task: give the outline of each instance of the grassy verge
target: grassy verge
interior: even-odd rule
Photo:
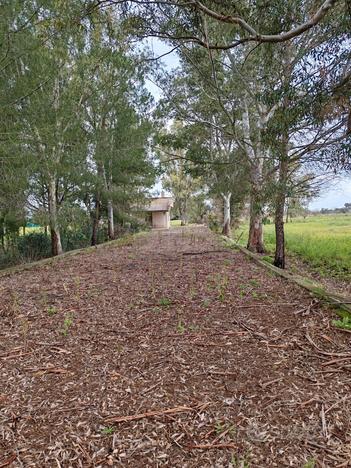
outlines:
[[[288,252],[296,254],[316,270],[323,276],[330,276],[330,275],[344,279],[351,279],[351,215],[328,215],[312,216],[305,219],[298,218],[285,225],[286,240],[286,244]],[[264,235],[266,247],[269,252],[274,252],[275,237],[274,224],[264,225]],[[239,244],[245,245],[247,237],[248,229],[247,224],[243,224],[234,234],[235,239],[240,236]]]

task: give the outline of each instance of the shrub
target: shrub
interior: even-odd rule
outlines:
[[[20,256],[27,261],[32,261],[51,256],[51,245],[50,238],[46,234],[38,232],[34,232],[27,235],[18,238],[17,245],[17,249]]]

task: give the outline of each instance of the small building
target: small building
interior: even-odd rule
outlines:
[[[157,229],[170,229],[170,210],[173,206],[173,198],[161,195],[160,197],[151,198],[149,204],[145,210],[149,215],[151,219],[152,228]]]

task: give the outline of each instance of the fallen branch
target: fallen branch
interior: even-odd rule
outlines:
[[[133,421],[142,419],[146,418],[150,418],[164,415],[180,413],[197,411],[203,408],[209,404],[201,404],[194,407],[180,406],[163,410],[159,410],[142,413],[133,415],[121,416],[114,416],[106,418],[105,421],[107,423],[112,423],[117,424],[117,423]]]
[[[194,449],[200,449],[204,450],[213,449],[218,449],[233,448],[237,448],[237,445],[233,443],[216,443],[214,444],[201,444],[191,445],[187,447],[187,448],[191,450]]]
[[[306,335],[305,335],[310,344],[321,354],[327,356],[346,357],[351,357],[351,353],[340,353],[326,352],[322,350],[316,345],[308,334],[307,332]]]
[[[228,253],[228,251],[226,250],[208,250],[210,251],[193,252],[183,252],[182,254],[183,256],[192,255],[203,255],[213,253]]]
[[[67,374],[69,371],[67,369],[61,368],[52,367],[48,366],[50,367],[36,368],[27,368],[26,370],[32,371],[34,376],[43,376],[43,375],[52,373],[53,374]]]
[[[349,357],[339,358],[341,359],[335,359],[322,363],[323,368],[325,366],[326,366],[337,363],[347,361],[351,359],[351,356],[347,356]]]

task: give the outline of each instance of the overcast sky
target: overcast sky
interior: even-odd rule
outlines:
[[[334,208],[343,207],[346,202],[351,202],[351,175],[341,180],[336,180],[334,185],[329,183],[327,188],[322,192],[320,197],[315,199],[310,203],[309,208],[313,210],[319,210],[322,208]],[[148,45],[153,51],[155,57],[159,56],[166,53],[171,50],[172,47],[164,43],[157,39],[153,38],[147,40]],[[175,52],[165,56],[161,59],[164,65],[170,70],[176,68],[179,64],[178,58]],[[159,88],[150,81],[147,81],[147,87],[157,101],[161,97],[161,92]],[[161,190],[161,184],[157,183],[156,190]]]

